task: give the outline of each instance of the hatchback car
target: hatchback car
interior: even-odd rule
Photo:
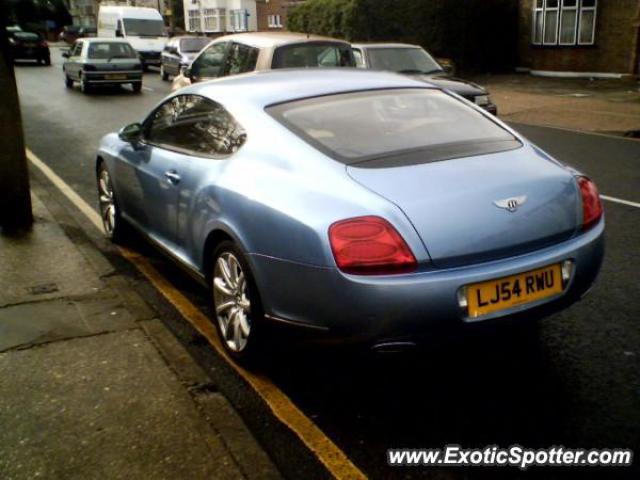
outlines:
[[[480,106],[491,113],[497,116],[497,106],[492,102],[488,93],[484,87],[465,80],[453,77],[446,73],[445,69],[425,50],[421,46],[404,44],[376,43],[378,44],[354,44],[353,47],[358,67],[367,69],[391,71],[411,76],[416,79],[425,81],[442,88],[450,90],[470,101]]]
[[[62,53],[65,60],[63,67],[66,87],[72,88],[75,82],[79,82],[82,93],[88,93],[97,85],[111,85],[130,84],[135,92],[140,92],[142,85],[143,70],[138,55],[126,40],[118,39],[90,38],[77,40],[68,52]]]
[[[170,76],[176,76],[180,74],[183,68],[187,67],[200,51],[212,40],[207,37],[182,36],[180,37],[174,37],[169,40],[162,53],[161,60],[160,72],[162,80],[167,81]]]
[[[287,32],[269,32],[265,33],[246,33],[224,36],[215,40],[203,50],[183,73],[174,79],[172,90],[176,90],[190,84],[221,77],[254,71],[288,68],[341,67],[355,67],[355,60],[349,44],[343,41],[327,37]]]
[[[491,320],[523,321],[525,315],[540,317],[574,302],[589,290],[601,266],[605,219],[595,184],[582,174],[554,160],[486,111],[426,83],[391,73],[336,69],[323,72],[289,70],[247,74],[194,85],[168,96],[142,121],[102,138],[96,164],[100,209],[107,235],[117,240],[123,237],[125,222],[136,227],[211,289],[215,323],[227,351],[238,360],[255,354],[270,322],[308,330],[333,341],[362,342],[381,348],[386,345],[409,344],[447,328],[463,328]]]
[[[11,55],[14,60],[34,60],[45,65],[51,65],[50,52],[48,44],[39,33],[22,31],[8,32]]]

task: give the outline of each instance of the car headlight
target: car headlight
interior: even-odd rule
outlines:
[[[490,99],[489,95],[480,95],[475,97],[475,104],[479,106],[485,106],[489,104],[490,103]]]

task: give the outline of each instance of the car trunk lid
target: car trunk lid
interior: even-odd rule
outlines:
[[[579,223],[579,199],[573,176],[559,165],[541,157],[528,146],[511,151],[414,165],[388,168],[367,168],[367,162],[347,167],[347,172],[353,179],[397,205],[409,218],[423,242],[435,266],[445,268],[477,263],[525,253],[568,239],[575,233]],[[522,203],[515,211],[509,211],[509,199],[519,199]]]

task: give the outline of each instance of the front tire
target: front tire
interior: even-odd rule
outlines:
[[[72,88],[74,84],[74,82],[69,76],[65,74],[65,86],[68,88]]]
[[[120,213],[110,175],[103,161],[99,165],[97,175],[97,183],[100,215],[103,223],[104,235],[114,243],[123,243],[126,238],[126,227]]]
[[[217,247],[212,256],[213,265],[212,269],[211,282],[215,322],[218,333],[225,350],[232,358],[240,363],[247,364],[257,357],[262,345],[264,335],[263,328],[263,314],[260,300],[252,273],[244,254],[232,241],[223,241]]]
[[[80,80],[80,84],[81,92],[85,94],[87,94],[91,93],[91,86],[84,75],[82,75]]]

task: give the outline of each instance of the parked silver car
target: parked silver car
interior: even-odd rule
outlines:
[[[65,79],[65,84],[68,88],[72,88],[75,82],[79,82],[83,93],[89,93],[94,86],[101,85],[130,84],[135,92],[140,92],[142,85],[143,67],[137,53],[126,40],[120,39],[90,38],[84,38],[76,41],[68,52],[62,53],[65,60],[63,67]]]
[[[168,81],[170,76],[174,77],[180,74],[183,68],[187,67],[200,51],[212,40],[207,37],[181,36],[179,37],[174,37],[169,40],[162,53],[160,70],[162,81]]]

